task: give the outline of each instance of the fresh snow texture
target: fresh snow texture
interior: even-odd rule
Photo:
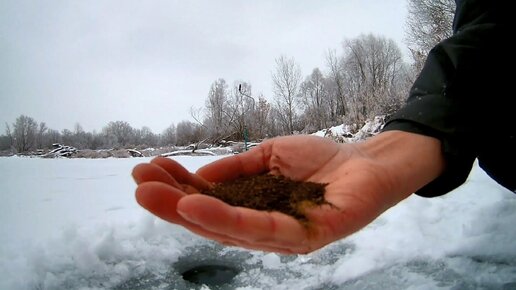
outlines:
[[[516,289],[516,195],[494,183],[476,164],[468,182],[460,188],[442,197],[426,199],[414,195],[389,210],[366,228],[351,236],[310,254],[288,256],[224,247],[190,233],[182,228],[159,220],[138,206],[134,198],[135,185],[130,175],[132,168],[138,163],[151,160],[146,158],[112,159],[47,159],[11,157],[0,159],[0,271],[0,289]],[[241,271],[230,283],[222,286],[197,285],[183,280],[180,273],[203,262],[237,267]],[[178,156],[173,158],[192,171],[207,163],[220,158],[215,156]]]
[[[330,128],[321,130],[316,132],[311,135],[322,137],[328,137],[334,139],[335,141],[349,143],[360,141],[379,133],[381,129],[385,124],[385,116],[378,116],[367,120],[362,127],[358,128],[357,124],[349,125],[342,124]]]

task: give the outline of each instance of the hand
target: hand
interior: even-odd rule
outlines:
[[[183,226],[193,232],[222,243],[251,249],[283,253],[308,253],[349,235],[367,225],[387,209],[408,196],[413,192],[439,175],[444,165],[440,151],[440,142],[434,138],[408,133],[393,131],[380,134],[363,143],[349,144],[338,144],[326,138],[310,136],[293,136],[270,139],[247,152],[221,159],[200,168],[194,175],[175,161],[165,158],[156,158],[149,163],[137,165],[132,172],[137,185],[136,198],[140,205],[164,220]],[[324,205],[308,209],[308,225],[303,225],[292,217],[278,212],[269,212],[240,207],[233,207],[215,198],[197,193],[201,189],[209,187],[214,183],[267,172],[282,175],[295,180],[327,183],[325,197],[332,206]]]

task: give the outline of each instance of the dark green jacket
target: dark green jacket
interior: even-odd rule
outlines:
[[[407,102],[404,107],[391,117],[383,130],[400,130],[432,136],[441,139],[447,163],[445,173],[416,193],[420,195],[430,197],[444,194],[456,188],[466,180],[474,161],[478,158],[479,164],[488,174],[500,184],[513,191],[516,190],[516,108],[514,104],[516,87],[515,65],[516,51],[511,43],[516,33],[511,27],[516,19],[509,19],[509,1],[493,0],[456,0],[457,7],[454,20],[454,35],[435,46],[429,53],[423,68],[411,89]]]

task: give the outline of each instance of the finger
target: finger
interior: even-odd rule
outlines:
[[[231,239],[222,235],[218,235],[205,231],[197,225],[186,221],[177,211],[177,202],[187,194],[176,188],[161,182],[151,181],[140,184],[137,188],[135,195],[137,202],[144,208],[158,217],[168,222],[186,226],[191,230],[198,233],[213,239],[217,239],[222,241]]]
[[[165,183],[178,188],[182,188],[182,186],[166,171],[162,168],[156,165],[148,163],[144,163],[136,165],[133,169],[132,175],[137,184],[140,184],[144,182],[153,181],[157,181]]]
[[[177,180],[180,184],[188,184],[198,189],[202,189],[211,187],[210,183],[201,177],[196,174],[193,174],[177,162],[171,159],[162,157],[158,157],[151,160],[151,163],[156,165],[162,168]]]
[[[263,243],[257,242],[251,242],[242,240],[222,234],[209,231],[203,228],[198,225],[186,221],[182,225],[187,229],[196,234],[200,235],[204,237],[218,242],[226,246],[235,246],[252,250],[256,250],[270,252],[274,252],[284,254],[302,254],[310,252],[316,249],[315,247],[294,245],[280,245],[276,242]]]
[[[176,188],[169,186],[161,182],[155,182],[151,181],[139,185],[136,191],[136,198],[139,204],[146,209],[163,220],[183,226],[192,232],[221,243],[225,245],[244,247],[250,249],[289,254],[293,253],[290,248],[273,247],[265,245],[261,245],[253,244],[230,237],[225,235],[212,232],[205,229],[184,219],[182,216],[177,213],[177,203],[179,199],[186,196]]]
[[[264,245],[259,245],[244,243],[222,243],[223,245],[228,246],[244,248],[250,250],[268,252],[272,252],[287,255],[309,253],[306,251],[296,251],[295,249],[291,248],[282,248],[272,247]]]
[[[282,254],[306,253],[308,252],[305,248],[298,250],[291,247],[284,248],[275,246],[265,245],[257,243],[251,243],[233,238],[231,237],[215,233],[208,231],[199,226],[194,224],[188,223],[187,225],[183,225],[185,228],[194,233],[215,241],[226,246],[238,247],[245,248],[251,250],[263,251],[268,252],[274,252]]]
[[[239,177],[248,176],[263,173],[269,170],[268,166],[271,153],[271,142],[265,142],[246,152],[220,159],[204,166],[197,170],[197,174],[212,182],[222,182],[235,179]]]
[[[136,190],[135,196],[137,201],[141,206],[160,218],[173,223],[183,224],[186,222],[182,216],[177,213],[177,203],[181,198],[185,196],[185,193],[178,189],[162,182],[152,181],[149,182],[141,183]]]
[[[307,246],[308,241],[306,228],[293,218],[282,213],[259,211],[247,208],[231,206],[215,198],[209,196],[198,194],[192,194],[180,200],[177,206],[178,212],[184,219],[197,225],[209,231],[219,233],[232,238],[253,244],[269,245],[284,248],[303,246]]]

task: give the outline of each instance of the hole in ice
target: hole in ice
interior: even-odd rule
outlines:
[[[228,283],[239,273],[239,269],[225,265],[205,264],[207,265],[198,265],[183,272],[181,274],[184,280],[197,284],[204,284],[210,286],[220,285]]]

